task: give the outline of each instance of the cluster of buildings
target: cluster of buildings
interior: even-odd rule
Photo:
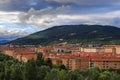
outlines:
[[[120,69],[120,46],[118,45],[107,45],[100,47],[82,47],[78,46],[66,45],[59,45],[55,46],[56,45],[52,46],[46,47],[41,47],[40,52],[42,52],[44,56],[45,59],[50,58],[51,58],[51,59],[53,63],[54,64],[59,65],[64,64],[67,68],[68,70],[81,69],[85,69],[95,67],[97,67],[101,69],[107,69],[111,68],[116,69]]]
[[[30,47],[23,47],[25,48],[18,47],[14,47],[4,46],[0,46],[0,49],[3,54],[10,56],[16,59],[18,59],[18,61],[26,62],[31,59],[35,59],[36,60],[37,59],[37,55],[35,53],[35,49]]]
[[[44,59],[50,58],[51,59],[53,64],[59,65],[64,64],[68,70],[80,69],[84,69],[83,70],[88,68],[97,67],[101,69],[107,69],[111,68],[116,69],[120,69],[120,46],[118,45],[106,45],[99,47],[94,47],[92,46],[86,47],[75,45],[55,45],[51,46],[48,46],[44,47],[40,46],[35,47],[31,46],[33,47],[26,46],[28,47],[8,47],[2,46],[1,45],[0,50],[4,51],[4,54],[11,56],[19,60],[20,61],[26,62],[30,59],[37,59],[37,55],[34,53],[38,52],[37,53],[41,52],[43,55]]]

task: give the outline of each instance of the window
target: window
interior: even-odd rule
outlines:
[[[90,62],[90,67],[94,67],[94,61],[92,59]]]

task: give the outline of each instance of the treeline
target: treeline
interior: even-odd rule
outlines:
[[[104,71],[101,70],[97,68],[93,68],[85,70],[75,69],[77,70],[71,71],[67,71],[67,70],[64,65],[56,66],[58,65],[53,65],[50,59],[44,60],[41,54],[38,54],[38,59],[36,61],[34,60],[33,59],[28,61],[27,63],[19,62],[16,60],[8,56],[1,54],[0,55],[0,80],[119,80],[120,78],[120,72],[119,70],[115,71],[116,70],[111,69]]]

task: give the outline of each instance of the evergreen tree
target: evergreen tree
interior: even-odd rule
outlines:
[[[59,66],[60,70],[67,70],[65,66],[65,64],[64,66],[63,64]]]
[[[37,58],[36,62],[38,66],[40,66],[44,65],[44,61],[42,53],[37,53]]]
[[[48,58],[45,62],[46,66],[50,66],[48,67],[52,68],[52,62],[50,58]]]

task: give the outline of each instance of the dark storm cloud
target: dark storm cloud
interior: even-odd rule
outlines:
[[[62,5],[62,4],[51,1],[41,0],[0,0],[0,11],[27,11],[32,8],[33,8],[37,10],[44,9],[44,8],[51,7],[55,8]]]
[[[56,4],[60,4],[69,5],[73,8],[72,9],[71,13],[75,13],[74,12],[79,14],[80,13],[86,14],[95,13],[100,13],[101,12],[102,13],[114,10],[119,10],[120,8],[120,0],[51,0],[47,0],[45,1],[51,2],[52,1],[54,3],[55,1]]]
[[[81,10],[89,8],[93,8],[93,9],[97,7],[98,8],[104,8],[108,7],[119,6],[120,4],[120,0],[0,0],[0,10],[3,11],[27,11],[31,8],[38,9],[36,10],[42,9],[47,7],[51,7],[55,8],[62,5],[69,5],[73,7],[73,9],[81,9]]]
[[[64,4],[67,3],[65,4],[70,3],[81,5],[115,5],[113,4],[117,5],[115,4],[120,4],[120,1],[118,0],[45,0],[47,1],[51,1],[59,3],[62,3]]]
[[[26,11],[30,9],[32,7],[37,8],[35,9],[39,9],[49,6],[47,3],[46,4],[44,0],[0,0],[0,10],[5,11]]]

